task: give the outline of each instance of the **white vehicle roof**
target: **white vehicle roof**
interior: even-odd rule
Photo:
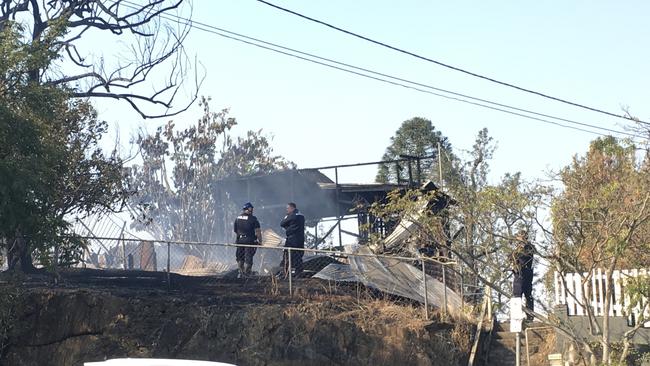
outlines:
[[[169,359],[156,359],[134,358],[125,358],[123,359],[115,359],[98,362],[88,362],[84,363],[84,366],[236,366],[236,365],[218,362],[205,361]]]

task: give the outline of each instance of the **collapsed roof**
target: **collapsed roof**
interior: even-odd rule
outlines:
[[[255,207],[255,215],[263,217],[269,215],[276,217],[283,215],[287,202],[295,202],[308,220],[313,222],[324,218],[341,216],[350,214],[357,206],[359,202],[370,204],[384,200],[389,192],[398,189],[409,189],[409,184],[369,183],[339,183],[337,193],[337,184],[324,174],[317,170],[308,169],[302,170],[293,169],[280,171],[268,174],[221,180],[215,185],[217,192],[225,193],[234,202],[252,202]],[[451,201],[446,197],[438,202],[431,209],[438,211],[447,205]],[[438,189],[431,181],[423,187],[428,190]]]
[[[283,215],[287,202],[295,202],[307,219],[313,222],[325,218],[349,215],[359,202],[371,203],[383,200],[389,192],[395,189],[406,189],[407,185],[376,183],[360,184],[338,183],[338,193],[336,183],[324,174],[317,170],[294,170],[277,171],[266,175],[237,178],[222,180],[215,185],[216,189],[227,193],[231,201],[240,203],[252,202],[255,207],[255,215],[261,218],[271,215],[277,220],[278,216]]]

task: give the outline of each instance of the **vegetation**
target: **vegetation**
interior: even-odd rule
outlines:
[[[411,167],[411,176],[414,181],[426,182],[428,180],[438,181],[439,176],[438,169],[438,159],[442,160],[443,176],[449,182],[455,181],[457,173],[453,166],[456,161],[451,145],[448,140],[441,132],[437,131],[430,120],[418,117],[404,121],[393,137],[391,137],[391,142],[382,158],[385,161],[398,160],[407,157],[427,157],[421,161],[419,171],[414,163]],[[409,168],[407,162],[380,164],[375,181],[385,183],[409,182]],[[439,144],[443,156],[438,156],[438,144]]]
[[[650,237],[650,178],[648,156],[639,161],[634,146],[611,137],[599,138],[592,142],[586,156],[576,156],[571,164],[560,171],[558,176],[561,187],[525,182],[519,173],[505,174],[497,184],[488,183],[489,162],[494,149],[486,130],[479,132],[473,149],[466,160],[458,159],[459,184],[450,186],[443,191],[425,192],[414,190],[401,194],[396,192],[390,196],[387,203],[373,205],[372,214],[387,219],[396,217],[416,222],[417,230],[412,233],[418,246],[434,246],[441,255],[450,255],[462,263],[467,271],[473,275],[473,283],[490,286],[499,299],[510,299],[510,257],[514,248],[516,232],[520,229],[528,230],[537,250],[536,257],[562,278],[566,273],[587,273],[582,279],[583,294],[568,294],[581,304],[589,304],[590,286],[594,269],[602,267],[609,284],[604,293],[605,303],[604,313],[608,315],[614,290],[612,276],[615,269],[647,267]],[[591,306],[585,306],[595,327],[594,331],[601,339],[599,347],[594,348],[587,338],[577,336],[567,324],[562,324],[552,317],[552,311],[546,308],[549,318],[536,313],[537,318],[553,326],[580,345],[585,359],[608,364],[613,361],[611,346],[622,343],[617,361],[624,362],[630,351],[630,340],[646,319],[637,319],[637,326],[630,329],[622,339],[609,339],[609,315],[597,323]],[[640,277],[626,282],[626,292],[631,298],[630,310],[648,297],[649,278]],[[444,194],[451,195],[456,202],[441,213],[428,211],[421,215],[422,201],[437,201]],[[538,265],[537,276],[543,275]]]
[[[100,138],[106,131],[106,123],[97,119],[96,113],[87,101],[70,98],[70,91],[63,87],[33,82],[29,76],[29,69],[52,62],[58,55],[53,51],[60,36],[56,33],[48,34],[37,44],[24,43],[21,39],[18,25],[6,25],[0,34],[0,77],[0,140],[5,141],[0,147],[0,233],[1,242],[7,252],[9,269],[33,270],[32,257],[39,257],[42,264],[49,265],[53,250],[60,251],[60,260],[73,263],[79,256],[84,244],[74,238],[64,238],[68,225],[65,219],[67,215],[78,213],[91,213],[111,207],[125,198],[127,193],[123,187],[122,161],[115,152],[106,155],[99,147]]]
[[[254,174],[265,174],[280,169],[296,167],[281,157],[274,155],[268,138],[259,131],[248,131],[244,136],[236,139],[232,137],[233,130],[237,125],[235,118],[229,117],[227,108],[216,113],[210,109],[209,100],[204,98],[199,104],[203,109],[203,115],[193,126],[179,132],[171,121],[151,135],[141,134],[136,141],[141,153],[142,164],[132,166],[129,170],[129,183],[132,190],[139,192],[129,200],[132,211],[137,219],[136,228],[150,232],[156,238],[174,240],[210,242],[231,239],[232,219],[240,208],[227,197],[227,193],[219,190],[219,180]]]

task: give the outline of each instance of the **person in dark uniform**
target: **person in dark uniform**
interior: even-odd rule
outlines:
[[[298,210],[295,203],[291,202],[287,204],[286,215],[279,225],[286,230],[286,236],[285,247],[298,248],[304,248],[305,234],[305,218]],[[300,276],[303,270],[302,258],[304,253],[302,250],[291,250],[291,265],[295,272],[296,277]],[[289,273],[288,262],[288,251],[285,250],[281,266],[284,270],[285,276],[292,275]]]
[[[520,230],[516,237],[516,247],[512,254],[512,258],[513,266],[512,270],[514,275],[513,282],[513,297],[520,297],[524,294],[526,301],[526,308],[533,311],[534,307],[534,303],[532,295],[533,269],[533,258],[535,250],[533,246],[528,239],[528,233],[524,230]]]
[[[249,202],[242,207],[242,212],[235,221],[234,226],[234,231],[236,234],[236,243],[241,244],[258,245],[262,242],[262,238],[260,224],[258,220],[253,214],[254,206]],[[251,274],[251,270],[253,262],[253,258],[257,248],[245,247],[238,247],[236,251],[236,258],[239,270],[239,277],[247,276]]]

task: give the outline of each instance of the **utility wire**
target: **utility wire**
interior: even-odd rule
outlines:
[[[338,31],[383,47],[450,69],[459,72],[504,86],[528,93],[559,102],[577,107],[610,116],[644,124],[650,125],[650,122],[640,120],[636,120],[624,115],[614,113],[597,108],[564,99],[533,90],[518,86],[514,84],[502,81],[470,71],[420,55],[386,43],[378,41],[333,25],[323,21],[310,17],[289,9],[279,6],[264,0],[255,0],[261,3],[282,11],[322,25]]]
[[[633,138],[638,136],[631,133],[567,119],[490,101],[416,82],[348,64],[258,39],[207,24],[181,17],[176,15],[162,14],[161,18],[181,24],[189,24],[190,27],[253,46],[316,64],[370,79],[402,87],[448,99],[489,109],[533,120],[600,136],[604,136],[605,134],[549,120],[541,117],[545,117],[572,124],[591,128],[627,136]],[[454,95],[455,97],[434,92],[421,88],[425,88]],[[299,55],[306,56],[345,67],[337,66],[305,57]],[[344,68],[346,67],[376,75],[374,76]],[[124,0],[123,3],[139,6],[139,4]],[[527,115],[522,113],[532,114],[540,117]],[[508,108],[515,111],[503,109]],[[413,84],[408,85],[403,83]],[[462,98],[472,99],[467,100]]]

